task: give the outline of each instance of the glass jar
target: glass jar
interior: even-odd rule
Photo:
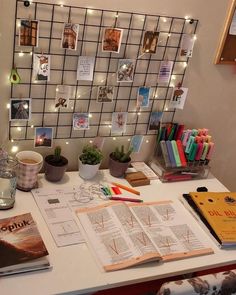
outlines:
[[[0,159],[0,209],[8,209],[14,207],[16,189],[17,175],[17,166],[18,164],[16,160],[12,158],[8,157],[6,158]]]

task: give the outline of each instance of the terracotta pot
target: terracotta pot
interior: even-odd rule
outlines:
[[[94,177],[97,173],[99,169],[101,163],[94,165],[83,164],[80,160],[80,159],[78,160],[79,166],[79,176],[84,179],[90,179]]]
[[[123,177],[131,162],[131,158],[130,157],[128,162],[119,162],[113,159],[112,156],[112,152],[109,156],[109,170],[111,175],[115,177]]]
[[[45,157],[44,163],[45,173],[45,177],[48,181],[55,182],[60,181],[63,177],[67,169],[68,165],[68,161],[65,157],[61,156],[61,161],[56,163],[52,161],[52,160],[54,156],[53,155],[49,155]]]

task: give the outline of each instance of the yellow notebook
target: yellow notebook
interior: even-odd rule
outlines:
[[[222,245],[236,245],[236,192],[191,192],[190,195],[192,199],[200,211],[212,228],[219,239]]]

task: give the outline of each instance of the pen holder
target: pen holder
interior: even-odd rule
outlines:
[[[157,147],[154,156],[149,163],[149,165],[159,177],[162,182],[171,182],[182,181],[199,179],[203,179],[207,178],[209,174],[210,168],[208,164],[210,162],[207,160],[201,161],[190,161],[186,162],[186,166],[184,167],[166,167],[165,162],[159,147]]]

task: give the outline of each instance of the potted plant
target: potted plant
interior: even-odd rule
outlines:
[[[94,177],[97,173],[99,169],[101,162],[103,158],[102,152],[95,146],[91,145],[87,145],[83,148],[82,153],[81,155],[80,155],[78,160],[79,164],[79,175],[84,179],[90,179]]]
[[[131,148],[130,147],[126,153],[124,150],[124,146],[123,144],[119,150],[119,147],[116,147],[115,151],[110,154],[109,157],[109,170],[111,175],[116,177],[120,177],[124,176],[125,173],[130,164],[131,160],[130,154],[132,153],[133,149]]]
[[[61,148],[60,146],[56,146],[54,150],[54,154],[53,155],[49,155],[45,157],[44,164],[45,172],[45,176],[48,181],[55,182],[60,181],[64,175],[67,169],[68,164],[68,160],[63,156],[61,154]]]

